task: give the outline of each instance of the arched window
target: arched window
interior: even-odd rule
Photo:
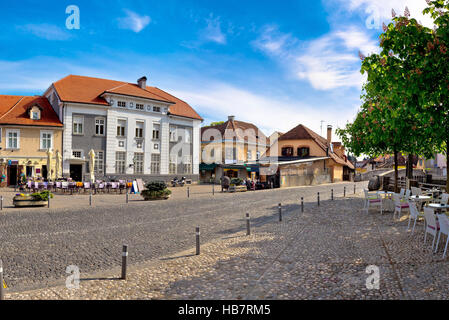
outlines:
[[[283,148],[282,149],[282,156],[287,157],[292,157],[293,155],[293,147],[285,147]]]
[[[305,157],[309,157],[310,155],[310,148],[306,147],[302,147],[297,149],[298,157],[305,158]]]

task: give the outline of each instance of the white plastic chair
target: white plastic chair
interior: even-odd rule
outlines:
[[[395,206],[394,214],[393,215],[393,220],[395,217],[397,211],[398,213],[398,219],[400,219],[402,213],[402,209],[409,209],[409,204],[406,202],[401,201],[400,195],[395,193],[394,195],[393,193],[393,198]]]
[[[414,232],[417,221],[419,217],[423,217],[424,215],[419,212],[417,208],[416,203],[412,201],[410,201],[408,202],[410,213],[409,221],[407,229],[408,231],[410,228],[411,220],[413,217],[414,221],[413,227],[412,231],[412,235]]]
[[[446,242],[443,255],[443,260],[446,256],[447,250],[449,242],[449,218],[444,214],[439,214],[438,216],[440,231],[438,235],[438,237],[436,245],[435,254],[438,250],[438,248],[441,236],[442,233],[446,235]]]
[[[424,214],[426,222],[426,228],[424,240],[424,245],[426,242],[428,232],[431,236],[432,234],[434,238],[432,244],[432,250],[433,250],[439,229],[439,226],[437,221],[436,220],[436,215],[435,215],[433,210],[429,208],[425,207],[424,210]]]
[[[449,194],[445,193],[443,193],[440,200],[440,204],[442,204],[447,205],[449,200]]]
[[[410,199],[411,194],[411,190],[409,189],[407,189],[405,193],[404,199],[402,200],[407,201]]]
[[[403,188],[402,187],[399,194],[401,199],[403,199],[405,195],[405,189]]]
[[[412,194],[412,195],[417,196],[423,195],[422,194],[422,190],[420,188],[412,187],[411,186]]]
[[[382,215],[383,214],[382,201],[381,197],[380,196],[377,192],[375,193],[370,193],[368,190],[364,189],[365,199],[365,208],[368,214],[371,204],[372,205],[380,205],[380,209]]]

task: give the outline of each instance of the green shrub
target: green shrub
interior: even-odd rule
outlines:
[[[231,180],[231,184],[234,185],[241,185],[243,181],[243,179],[239,178],[232,178]]]
[[[150,182],[145,185],[146,189],[141,192],[142,197],[143,197],[147,200],[157,198],[163,198],[168,197],[172,193],[171,191],[167,189],[167,186],[164,182],[158,181],[154,182]]]
[[[53,198],[55,196],[49,191],[46,190],[39,193],[35,193],[31,194],[34,200],[39,201],[48,201],[50,197],[51,198]]]

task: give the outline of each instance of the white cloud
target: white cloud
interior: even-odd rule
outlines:
[[[122,18],[118,19],[119,23],[119,27],[123,29],[128,29],[133,31],[136,33],[138,33],[148,26],[152,19],[148,16],[141,16],[134,12],[129,10],[125,10],[127,16]]]
[[[422,22],[426,27],[433,27],[432,18],[428,15],[423,15],[422,12],[427,6],[426,0],[348,0],[335,0],[346,9],[350,11],[362,11],[367,14],[367,18],[372,17],[377,17],[380,19],[379,24],[381,28],[382,22],[388,24],[392,18],[392,10],[393,8],[398,15],[404,15],[405,8],[408,7],[412,18]]]
[[[208,41],[214,42],[220,44],[226,44],[227,40],[226,36],[222,31],[221,26],[221,22],[220,17],[218,17],[214,18],[212,14],[211,14],[207,20],[206,18],[207,27],[202,31],[202,35],[205,40]]]
[[[70,35],[61,28],[55,25],[49,24],[29,24],[21,26],[17,26],[18,29],[24,32],[33,34],[33,35],[43,39],[50,40],[66,40],[70,38]]]
[[[279,96],[268,96],[224,83],[213,83],[208,85],[204,85],[198,84],[195,86],[180,88],[173,88],[169,90],[174,95],[187,101],[199,112],[203,115],[213,115],[213,121],[226,120],[228,115],[235,115],[237,120],[250,122],[256,125],[268,136],[275,131],[286,132],[301,123],[320,134],[320,119],[325,120],[327,124],[340,125],[345,124],[347,120],[352,120],[353,116],[353,110],[344,110],[335,106],[328,108],[322,107],[318,108],[314,105],[309,105],[297,100],[292,100]],[[340,122],[336,123],[336,119]],[[339,140],[335,137],[335,141]]]
[[[265,28],[260,38],[252,43],[259,49],[277,59],[298,79],[308,81],[316,90],[329,90],[344,87],[354,87],[361,88],[364,78],[360,73],[360,61],[358,55],[358,49],[367,54],[377,51],[377,47],[376,42],[369,37],[366,33],[353,26],[336,31],[331,32],[317,39],[307,42],[303,42],[289,34],[283,34],[276,28],[271,26]]]

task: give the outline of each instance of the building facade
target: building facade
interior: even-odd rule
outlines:
[[[231,178],[238,178],[245,179],[250,178],[254,180],[258,177],[259,172],[257,162],[266,151],[269,141],[262,131],[258,127],[253,124],[241,121],[237,121],[234,116],[229,116],[227,121],[221,124],[214,126],[208,126],[201,129],[201,151],[200,179],[204,182],[209,182],[220,183],[220,179],[224,176],[228,176]]]
[[[303,125],[299,125],[288,132],[280,136],[277,141],[273,143],[263,159],[261,159],[261,181],[272,184],[276,187],[289,187],[306,185],[310,185],[351,180],[354,169],[354,165],[346,158],[344,146],[338,142],[332,142],[332,127],[328,126],[327,139],[319,135]]]
[[[96,179],[119,179],[142,178],[146,181],[157,180],[168,181],[177,176],[185,176],[194,181],[198,180],[199,154],[199,136],[202,119],[187,103],[155,87],[146,86],[147,78],[141,77],[136,84],[112,80],[94,78],[71,75],[52,84],[45,94],[64,125],[63,152],[63,174],[78,181],[88,180],[90,173],[88,154],[92,149],[95,153],[94,170]]]
[[[49,175],[54,178],[61,173],[59,168],[54,167],[57,164],[56,157],[62,153],[62,125],[53,109],[46,98],[37,96],[10,96],[0,95],[0,174],[2,186],[13,186],[18,184],[22,179],[46,179]],[[48,150],[52,152],[51,156],[53,160],[48,168]]]

